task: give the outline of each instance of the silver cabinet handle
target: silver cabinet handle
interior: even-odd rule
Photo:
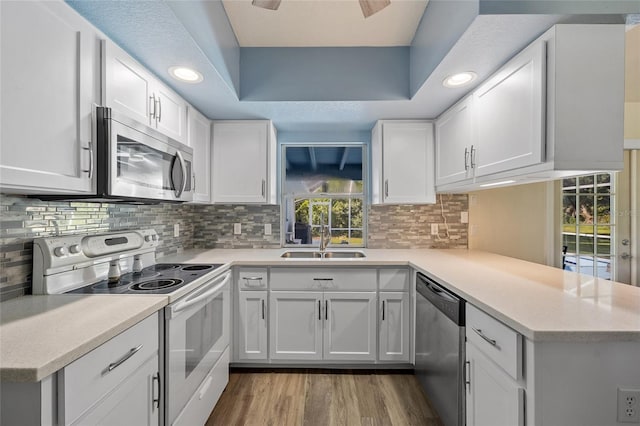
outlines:
[[[471,164],[471,168],[476,168],[475,157],[476,150],[472,144],[471,146],[470,158]]]
[[[383,299],[382,304],[382,321],[386,320],[385,319],[385,302]]]
[[[314,281],[333,281],[333,278],[313,278]]]
[[[161,122],[162,112],[161,98],[159,96],[157,100],[158,104],[158,117],[157,115],[158,122]]]
[[[471,376],[471,372],[470,369],[471,369],[470,365],[470,361],[465,361],[465,369],[464,373],[465,377],[464,376],[465,383],[465,387],[469,386],[469,392],[470,390],[470,386],[471,382],[470,380]]]
[[[155,407],[158,408],[160,407],[161,384],[161,382],[160,373],[158,371],[153,377],[153,384],[154,396],[155,394],[155,384],[157,380],[157,387],[158,391],[157,393],[157,397],[152,397],[152,404],[155,404]]]
[[[321,302],[322,301],[318,300],[318,320],[322,320],[321,314],[322,310],[321,306]]]
[[[153,95],[149,97],[150,105],[150,114],[149,112],[150,118],[156,118],[156,109],[157,107],[155,95],[154,93]]]
[[[328,311],[329,309],[328,304],[328,300],[325,300],[325,320],[328,320]]]
[[[130,349],[130,351],[121,358],[118,360],[112,363],[110,363],[108,367],[106,372],[110,372],[114,370],[114,369],[118,367],[130,358],[136,353],[143,347],[143,344],[141,344],[135,348]]]
[[[250,287],[261,287],[263,286],[262,281],[262,277],[257,276],[255,277],[242,277],[241,279],[245,280],[246,281],[246,285]],[[251,285],[251,282],[258,282],[258,284],[256,285]]]
[[[465,147],[464,156],[464,167],[465,171],[468,171],[469,165],[468,167],[468,163],[469,151],[467,147]]]
[[[88,170],[81,170],[84,172],[88,173],[88,177],[90,180],[93,176],[94,168],[94,154],[93,145],[92,141],[88,141],[87,147],[83,147],[82,149],[88,151],[89,151],[89,166]]]
[[[264,299],[261,299],[262,314],[262,318],[264,321],[265,317],[265,303]]]
[[[481,329],[472,328],[474,332],[480,336],[480,337],[493,346],[497,346],[497,344],[496,340],[490,338],[483,334]]]
[[[265,196],[266,188],[266,182],[263,178],[262,182],[261,193],[263,197]]]
[[[389,195],[389,190],[388,179],[386,179],[384,184],[385,190],[385,197],[386,199]]]

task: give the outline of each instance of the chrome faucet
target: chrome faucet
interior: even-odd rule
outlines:
[[[321,221],[320,230],[320,243],[319,250],[323,254],[331,240],[331,234],[329,226],[324,224],[324,215],[325,214],[321,213],[320,223]]]

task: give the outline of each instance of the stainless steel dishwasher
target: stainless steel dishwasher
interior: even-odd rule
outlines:
[[[445,426],[463,426],[465,422],[465,398],[464,375],[465,349],[465,301],[430,278],[417,272],[416,287],[416,344],[415,371],[418,379]]]

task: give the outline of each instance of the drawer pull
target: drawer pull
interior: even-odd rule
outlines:
[[[158,382],[157,389],[158,389],[157,398],[153,396],[152,403],[153,404],[155,404],[156,408],[159,408],[160,406],[161,383],[160,373],[158,371],[153,377],[153,388],[155,392],[155,384],[157,380],[157,384]]]
[[[333,281],[333,278],[313,278],[314,281]]]
[[[242,277],[242,279],[246,281],[246,285],[250,287],[259,287],[263,286],[262,281],[262,277],[258,276],[254,276],[256,277]],[[257,282],[257,285],[253,285],[252,282]]]
[[[130,358],[136,353],[143,347],[143,344],[141,344],[135,348],[130,349],[130,351],[117,361],[113,363],[110,363],[108,367],[106,372],[110,372],[114,370],[114,369],[118,367]]]
[[[385,318],[385,301],[382,301],[382,319],[384,322]]]
[[[480,336],[480,337],[493,346],[496,346],[497,348],[497,344],[496,340],[492,339],[491,339],[483,334],[481,329],[472,328],[474,332]]]
[[[321,302],[322,301],[318,300],[318,320],[322,321],[321,314],[322,310],[321,306]]]
[[[262,318],[264,321],[265,319],[265,301],[263,298],[261,301]]]

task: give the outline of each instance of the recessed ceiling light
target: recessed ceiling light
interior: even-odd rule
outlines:
[[[187,67],[181,66],[173,66],[168,69],[170,75],[174,78],[181,81],[189,83],[198,83],[204,80],[202,74],[197,71]]]
[[[478,76],[474,72],[468,71],[467,72],[463,72],[455,74],[449,76],[443,80],[443,86],[450,88],[454,88],[462,86],[469,83],[474,80]]]

